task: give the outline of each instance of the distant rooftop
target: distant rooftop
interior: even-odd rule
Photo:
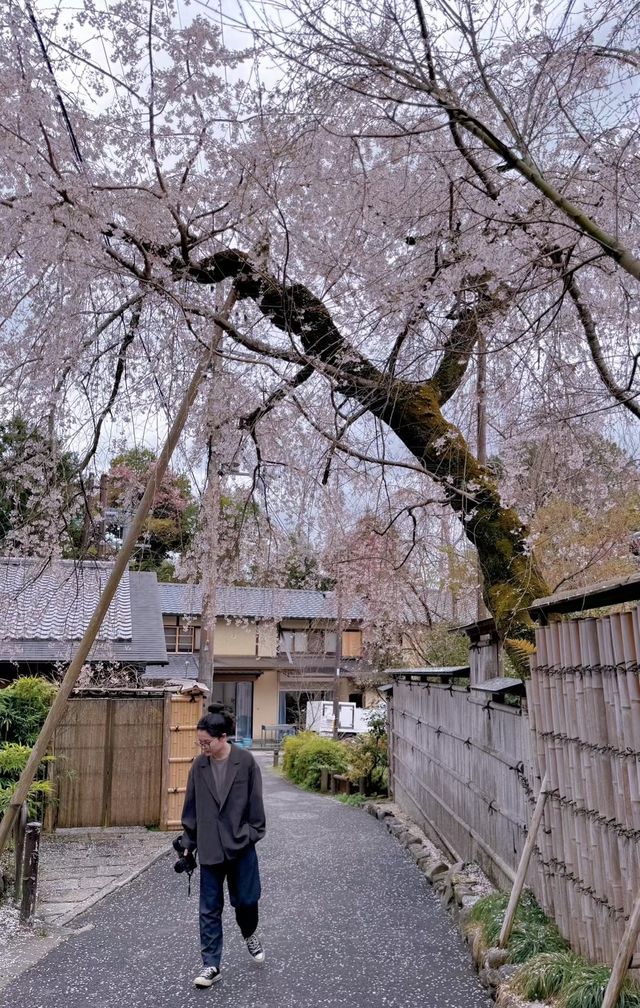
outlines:
[[[324,593],[319,591],[273,588],[227,587],[219,586],[216,590],[216,611],[219,616],[240,617],[260,619],[316,619],[335,620],[337,616],[337,601],[335,592]],[[165,583],[159,583],[162,612],[169,614],[200,615],[202,611],[202,585]],[[363,608],[361,604],[352,602],[344,604],[343,619],[363,619]]]
[[[113,566],[110,562],[58,560],[46,563],[38,558],[0,558],[0,661],[70,662],[77,644],[86,630]],[[157,579],[154,573],[126,571],[122,577],[89,656],[89,660],[140,663],[167,661]]]
[[[85,631],[109,576],[113,565],[105,562],[44,561],[30,558],[0,558],[0,638],[56,640],[80,640]],[[131,640],[132,633],[129,571],[123,575],[98,635],[98,639]]]

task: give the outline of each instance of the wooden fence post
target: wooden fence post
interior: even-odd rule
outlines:
[[[16,903],[19,903],[21,894],[23,871],[23,861],[25,832],[28,815],[28,810],[27,803],[24,802],[17,817],[14,832],[15,854],[15,872],[14,899]]]
[[[41,826],[40,822],[31,822],[26,825],[24,841],[24,849],[21,904],[20,913],[20,922],[27,925],[32,922],[35,913],[38,877],[39,849]]]
[[[542,818],[545,804],[548,796],[547,787],[547,775],[545,774],[539,793],[524,847],[522,853],[499,937],[498,947],[505,948],[508,942],[511,932],[515,915],[522,891],[538,831]]]
[[[637,897],[622,940],[619,947],[602,1003],[602,1008],[616,1008],[621,988],[625,978],[640,932],[640,896]]]

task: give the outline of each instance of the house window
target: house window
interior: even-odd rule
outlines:
[[[280,632],[280,650],[290,654],[295,653],[302,654],[308,652],[308,635],[306,631],[301,631],[285,630]]]
[[[297,729],[302,730],[306,727],[307,717],[307,706],[310,701],[332,701],[333,695],[333,690],[279,690],[279,725],[295,725]]]
[[[324,638],[325,654],[330,655],[335,655],[337,642],[337,633],[334,631],[324,631]]]
[[[199,625],[195,625],[190,617],[184,616],[165,615],[163,618],[166,648],[169,653],[195,653],[200,651],[200,638],[201,630]]]
[[[336,651],[337,634],[333,631],[318,629],[311,629],[307,631],[284,630],[280,632],[280,650],[290,654],[330,655],[334,655]]]
[[[348,630],[343,632],[342,637],[342,651],[343,657],[360,657],[362,649],[362,632],[359,630]]]

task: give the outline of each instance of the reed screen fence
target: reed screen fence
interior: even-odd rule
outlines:
[[[396,682],[391,708],[390,749],[393,795],[400,806],[457,857],[478,862],[497,883],[508,887],[516,870],[542,777],[547,773],[549,794],[526,884],[575,950],[595,962],[612,964],[640,885],[640,613],[636,610],[607,616],[559,621],[537,629],[531,678],[527,683],[528,712],[488,701],[485,693],[435,684]],[[636,949],[631,967],[640,967],[640,949]]]

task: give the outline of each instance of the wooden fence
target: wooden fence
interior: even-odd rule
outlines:
[[[393,795],[398,804],[457,859],[477,861],[497,883],[506,886],[512,881],[526,834],[531,788],[526,758],[529,750],[529,724],[518,708],[486,702],[483,694],[437,684],[397,682],[394,686],[391,716],[391,771]]]
[[[526,882],[574,949],[594,961],[612,964],[640,884],[640,612],[635,610],[594,619],[576,619],[552,623],[536,631],[537,650],[527,688],[528,713],[481,700],[482,694],[435,684],[396,682],[391,707],[391,779],[395,799],[404,810],[463,860],[477,860],[497,883],[509,885],[518,862],[540,781],[547,772],[549,799]],[[631,965],[640,967],[640,948]]]
[[[178,827],[188,771],[196,750],[195,726],[202,712],[202,697],[142,690],[128,695],[71,696],[63,721],[55,733],[52,749],[55,760],[50,765],[56,789],[56,798],[47,820],[47,827],[98,827],[143,825],[171,829]]]
[[[536,895],[575,949],[595,961],[613,962],[640,885],[640,690],[638,675],[640,656],[640,617],[638,609],[595,619],[577,619],[553,623],[536,631],[537,650],[529,686],[534,766],[538,775],[547,771],[550,791],[541,838],[537,851]],[[637,948],[633,966],[640,965]]]

